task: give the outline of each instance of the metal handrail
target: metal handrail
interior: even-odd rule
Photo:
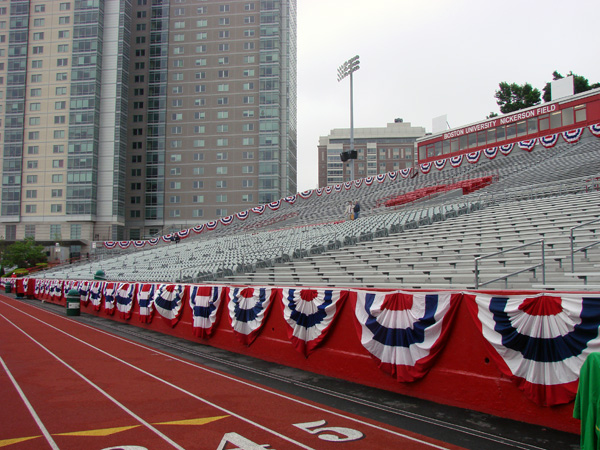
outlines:
[[[539,267],[542,267],[542,281],[545,285],[545,255],[544,238],[530,243],[524,244],[504,250],[490,254],[477,257],[474,259],[475,267],[475,289],[479,289],[480,286],[484,286],[500,280],[505,280],[505,288],[508,288],[508,278],[512,276],[517,275],[524,272],[531,271]],[[494,279],[480,284],[479,281],[479,261],[488,258],[496,256],[516,250],[534,245],[541,244],[541,251],[542,263],[528,267]]]
[[[585,250],[596,245],[600,244],[600,240],[595,241],[590,244],[581,247],[577,249],[574,249],[574,241],[575,237],[574,234],[574,230],[591,224],[593,223],[600,222],[600,219],[596,219],[591,221],[590,221],[570,228],[570,245],[571,267],[571,272],[574,273],[574,253]]]

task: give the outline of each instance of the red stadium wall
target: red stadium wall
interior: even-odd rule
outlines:
[[[502,374],[494,362],[490,360],[485,341],[469,313],[465,302],[460,302],[445,345],[428,374],[420,380],[409,383],[401,383],[379,369],[376,362],[362,345],[355,325],[356,321],[354,310],[356,295],[351,292],[331,330],[319,347],[306,358],[295,349],[288,338],[281,300],[274,302],[262,330],[255,341],[248,347],[237,340],[231,327],[226,305],[222,305],[217,328],[209,339],[196,338],[193,333],[191,309],[188,304],[184,305],[178,322],[173,328],[162,317],[155,313],[151,323],[140,323],[138,303],[134,302],[131,319],[123,320],[116,311],[111,319],[192,341],[261,359],[414,397],[574,433],[579,433],[580,422],[572,418],[573,403],[551,407],[542,407],[529,400],[511,379]],[[107,318],[107,314],[104,310],[96,311],[90,303],[81,307],[82,312]],[[65,305],[64,298],[53,302]]]

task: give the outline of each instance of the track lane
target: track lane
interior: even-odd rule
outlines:
[[[104,390],[132,407],[171,436],[175,435],[185,448],[218,448],[226,433],[233,433],[232,438],[246,439],[259,444],[269,444],[271,448],[337,448],[352,449],[401,447],[407,449],[436,448],[455,449],[459,447],[446,445],[420,437],[386,425],[381,425],[303,401],[198,365],[83,325],[67,318],[57,316],[18,302],[12,303],[0,302],[0,312],[19,322],[25,331],[36,338],[44,339],[44,345],[61,358],[71,361],[74,367]],[[194,420],[203,417],[219,417],[224,415],[232,416],[203,425],[200,434],[195,427],[163,423],[175,420]],[[361,440],[348,440],[361,434]],[[181,418],[183,410],[188,414]]]

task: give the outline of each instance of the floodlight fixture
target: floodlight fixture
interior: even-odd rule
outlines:
[[[351,160],[350,171],[350,177],[352,181],[354,178],[354,159],[357,159],[357,152],[354,148],[354,131],[353,108],[353,73],[357,71],[360,67],[359,55],[357,55],[352,58],[344,62],[338,69],[338,82],[350,75],[350,150],[347,152],[343,152],[340,156],[342,162],[346,162],[347,160]]]

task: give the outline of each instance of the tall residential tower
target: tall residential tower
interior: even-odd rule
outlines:
[[[9,241],[33,237],[38,241],[70,249],[71,255],[89,251],[90,241],[136,239],[177,230],[238,212],[296,192],[296,1],[206,0],[0,0],[0,81],[2,180],[0,232]]]

